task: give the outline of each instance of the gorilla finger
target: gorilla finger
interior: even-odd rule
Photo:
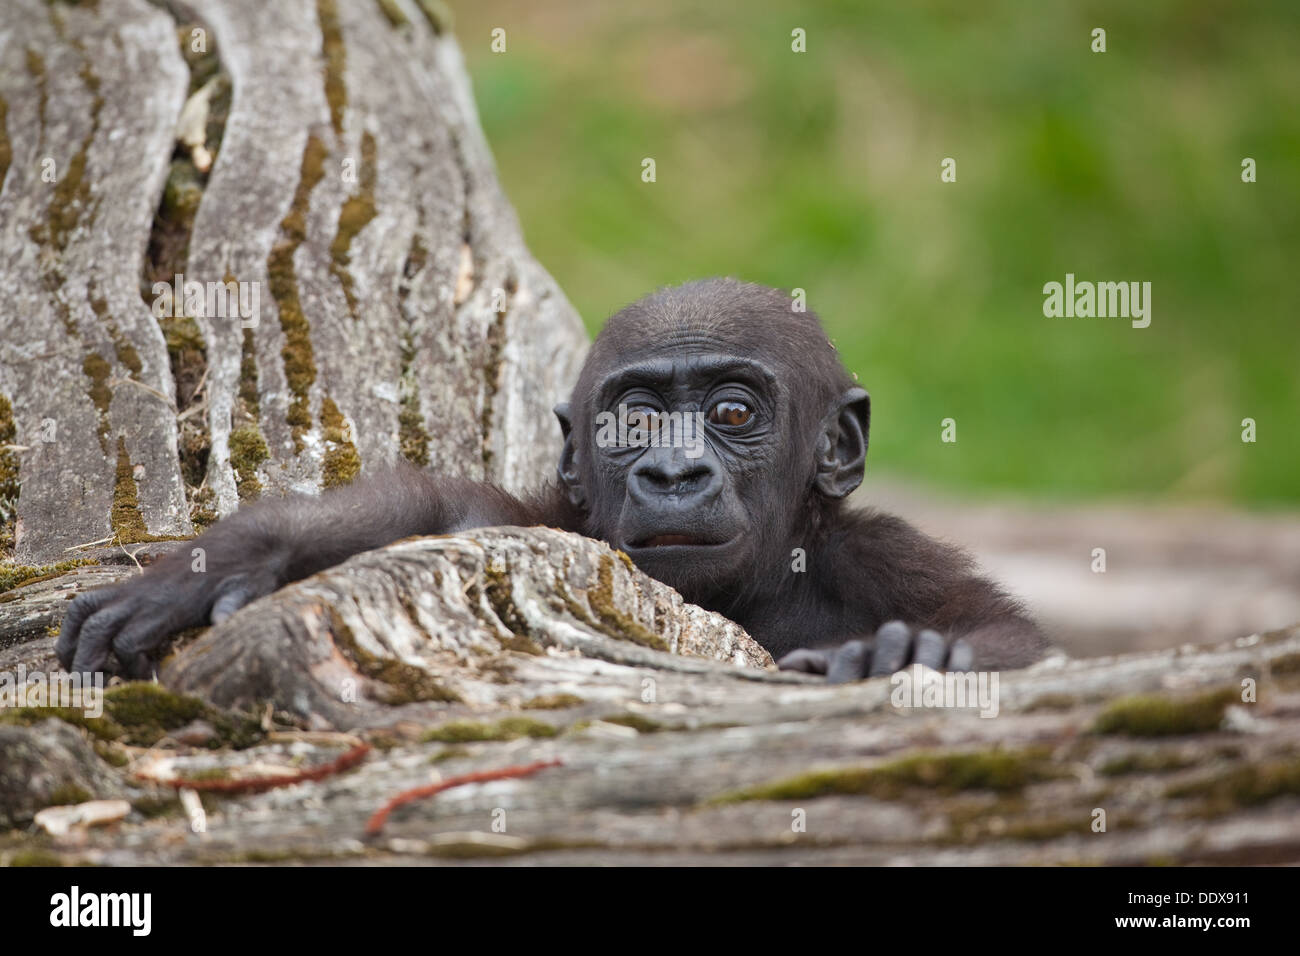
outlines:
[[[107,588],[80,594],[73,600],[63,618],[59,637],[55,646],[55,652],[64,670],[69,670],[73,660],[77,644],[78,634],[85,620],[95,612],[104,607],[115,596],[115,589]]]
[[[904,668],[908,662],[911,655],[912,641],[911,629],[900,621],[891,621],[881,626],[877,633],[875,654],[871,664],[869,676],[885,676],[890,675]]]
[[[836,684],[857,681],[865,677],[873,657],[873,646],[864,640],[853,640],[845,643],[833,652],[826,674],[828,683]]]
[[[122,664],[126,665],[138,656],[154,650],[162,644],[171,633],[178,629],[175,619],[177,615],[164,605],[151,604],[138,610],[133,617],[111,640],[112,650]]]
[[[777,663],[779,669],[819,675],[826,674],[829,661],[829,653],[825,650],[818,650],[802,648],[793,651],[783,656]]]
[[[103,670],[111,642],[121,624],[131,616],[135,608],[134,602],[123,600],[113,604],[95,613],[81,626],[73,665],[70,670],[77,673],[91,673]]]
[[[942,670],[948,654],[947,640],[935,630],[927,629],[920,632],[915,641],[912,663],[919,663],[936,670]]]
[[[146,653],[140,653],[124,656],[119,652],[118,656],[124,672],[124,676],[130,679],[150,679],[154,676],[155,665],[151,656]]]
[[[947,670],[957,672],[975,670],[975,654],[974,647],[962,638],[953,643],[949,654]]]
[[[221,623],[247,604],[261,595],[247,582],[240,582],[227,590],[218,597],[213,606],[210,615],[210,622],[215,625]]]

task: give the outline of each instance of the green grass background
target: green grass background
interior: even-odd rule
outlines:
[[[484,126],[534,255],[554,274],[593,332],[618,307],[660,285],[720,273],[807,292],[846,361],[874,397],[870,470],[913,476],[953,489],[1061,498],[1101,498],[1294,506],[1300,499],[1300,294],[1300,3],[1172,2],[852,2],[848,0],[615,3],[587,0],[453,3]],[[1041,287],[1069,272],[1079,279],[1152,281],[1153,324],[1139,331],[1121,319],[1047,319]],[[507,53],[489,51],[491,28],[507,29]],[[940,420],[957,419],[957,444],[940,442]],[[940,183],[942,158],[957,159],[957,183]],[[792,28],[806,29],[808,53],[790,52]],[[1092,28],[1106,28],[1108,52],[1090,51]],[[1245,416],[1258,421],[1258,443],[1240,441]],[[656,159],[658,182],[641,182],[641,159]],[[1241,160],[1257,161],[1257,183],[1241,182]]]

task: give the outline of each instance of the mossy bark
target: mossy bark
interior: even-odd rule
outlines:
[[[452,474],[488,479],[522,492],[547,479],[560,438],[549,411],[572,383],[587,343],[580,321],[555,284],[528,254],[479,129],[459,52],[437,4],[235,0],[110,0],[78,5],[12,0],[0,65],[0,213],[1,301],[0,372],[0,559],[39,566],[77,557],[78,548],[189,536],[262,494],[321,490],[403,457]],[[185,281],[202,283],[202,311],[183,293]],[[492,308],[505,295],[509,313]]]

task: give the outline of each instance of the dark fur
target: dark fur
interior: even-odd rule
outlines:
[[[716,278],[662,290],[613,315],[595,342],[568,404],[557,409],[566,438],[557,482],[523,501],[489,485],[434,476],[404,465],[321,497],[258,502],[219,524],[193,543],[207,552],[206,574],[190,571],[190,548],[165,559],[138,580],[78,597],[69,610],[57,647],[63,666],[80,671],[103,669],[111,648],[128,671],[147,672],[150,652],[178,630],[225,616],[248,601],[359,553],[410,535],[443,533],[490,525],[545,525],[585,533],[627,550],[644,570],[679,589],[686,598],[736,620],[777,657],[800,648],[833,648],[861,639],[851,677],[867,674],[875,635],[885,622],[901,620],[915,633],[928,628],[943,634],[950,648],[962,638],[980,669],[1022,666],[1042,657],[1047,643],[1019,605],[989,580],[975,575],[969,557],[887,514],[849,511],[842,500],[860,482],[869,421],[869,400],[846,373],[814,314],[792,311],[790,298],[774,289]],[[718,384],[696,365],[709,354],[753,362],[752,394],[762,410],[750,432],[726,434],[711,428],[701,458],[684,462],[678,449],[597,449],[594,417],[618,398],[601,384],[640,363],[665,363],[675,377],[663,386],[665,408],[701,408]],[[719,546],[637,547],[650,536],[685,532]],[[823,673],[834,656],[798,653],[789,665]],[[871,669],[904,664],[912,652],[905,647]],[[792,550],[806,552],[806,572],[791,571]]]

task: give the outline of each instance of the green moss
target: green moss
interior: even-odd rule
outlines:
[[[235,473],[238,494],[241,501],[254,499],[260,496],[262,489],[257,473],[258,467],[269,458],[269,451],[264,438],[256,425],[248,425],[231,431],[228,440],[231,466]]]
[[[451,746],[442,749],[436,754],[428,758],[430,763],[435,764],[443,762],[447,760],[467,757],[471,755],[469,750],[462,746]]]
[[[105,692],[105,715],[124,729],[129,743],[147,747],[159,739],[168,731],[178,729],[207,714],[207,709],[200,699],[176,694],[150,682],[132,682]]]
[[[1026,713],[1041,711],[1066,711],[1072,709],[1081,703],[1079,698],[1073,695],[1061,693],[1048,693],[1035,698],[1025,709]]]
[[[403,399],[402,407],[399,413],[399,439],[401,451],[404,458],[417,466],[426,467],[429,463],[429,447],[430,437],[424,427],[422,417],[418,409],[418,399],[414,399],[415,392],[411,392],[413,400]]]
[[[75,805],[93,800],[93,794],[81,786],[70,783],[65,783],[52,790],[49,799],[49,806],[60,806]]]
[[[178,448],[181,473],[186,486],[191,519],[195,520],[195,515],[214,499],[211,489],[203,485],[211,447],[211,439],[204,422],[194,420],[199,416],[191,416],[182,422],[178,430]]]
[[[160,790],[158,793],[136,799],[132,803],[132,808],[147,819],[158,819],[170,817],[179,817],[183,815],[183,809],[176,796]]]
[[[115,352],[119,362],[130,372],[132,376],[138,378],[142,371],[142,364],[137,351],[127,339],[114,329],[113,333]]]
[[[232,779],[234,776],[230,767],[208,767],[189,771],[185,774],[187,779],[202,781],[215,781]]]
[[[495,396],[499,386],[502,362],[502,353],[506,339],[505,323],[508,314],[510,298],[507,298],[506,309],[496,314],[492,325],[488,328],[485,342],[486,352],[483,371],[484,387],[481,417],[481,452],[485,471],[490,474],[493,466],[493,453],[489,437],[494,433],[494,412]],[[512,274],[506,281],[506,291],[511,298],[516,290],[516,280]]]
[[[1300,653],[1294,653],[1275,658],[1269,662],[1270,673],[1274,676],[1288,676],[1300,673]]]
[[[101,741],[114,741],[123,735],[124,730],[106,715],[96,718],[86,717],[81,709],[73,708],[30,707],[0,710],[0,724],[20,726],[30,726],[52,718],[86,730],[91,737]]]
[[[459,696],[442,685],[427,671],[399,660],[379,658],[360,647],[351,630],[336,611],[329,609],[330,629],[334,642],[341,652],[363,676],[379,682],[388,688],[382,698],[384,703],[396,705],[419,701],[459,702]]]
[[[378,0],[378,4],[381,10],[394,28],[409,27],[411,22],[401,7],[395,0]]]
[[[257,364],[254,332],[253,328],[244,328],[241,350],[241,359],[239,397],[243,404],[242,413],[256,423],[260,414],[259,376]]]
[[[187,233],[192,226],[203,196],[204,177],[198,170],[191,159],[179,156],[171,161],[164,187],[160,214],[168,221],[184,227]]]
[[[1076,817],[1054,816],[1033,820],[1020,820],[1009,823],[999,836],[1006,839],[1041,842],[1072,834],[1091,834],[1091,816],[1085,812]],[[1116,828],[1113,817],[1109,822],[1112,830]]]
[[[52,245],[60,251],[64,250],[70,235],[77,225],[90,200],[90,184],[85,178],[85,170],[90,143],[93,137],[93,128],[70,161],[62,177],[57,181],[50,204],[45,228],[35,227],[33,237],[39,243]]]
[[[110,741],[94,739],[92,745],[97,755],[109,765],[116,768],[126,767],[130,762],[130,758],[123,748]]]
[[[12,867],[37,867],[41,868],[54,867],[60,867],[64,865],[61,858],[48,850],[40,849],[30,849],[17,852],[8,860],[8,865]]]
[[[210,487],[202,487],[191,495],[189,508],[190,520],[196,535],[201,533],[219,520],[219,516],[212,506],[215,501],[215,496]]]
[[[361,464],[360,458],[353,445],[349,443],[343,447],[326,450],[322,466],[322,487],[327,488],[350,484],[360,472]]]
[[[177,389],[178,407],[183,410],[191,405],[206,366],[206,345],[196,320],[188,315],[171,316],[166,314],[160,321]],[[169,276],[164,280],[170,285],[173,277]]]
[[[430,437],[425,427],[419,401],[419,394],[415,372],[416,351],[411,333],[405,332],[403,336],[401,382],[401,406],[399,414],[399,440],[402,456],[419,467],[426,467],[429,463],[429,450]]]
[[[669,645],[658,635],[620,609],[615,603],[613,585],[613,559],[602,555],[598,567],[596,586],[589,589],[587,594],[589,605],[605,626],[601,628],[612,636],[661,651],[669,651]],[[565,593],[570,609],[581,606]]]
[[[12,148],[7,133],[7,103],[4,98],[0,96],[0,186],[2,186],[12,159]]]
[[[209,722],[218,733],[208,747],[214,748],[224,745],[239,748],[250,746],[264,737],[258,718],[220,711],[206,705],[199,699],[171,692],[154,683],[138,681],[107,689],[104,693],[102,717],[86,717],[80,708],[27,707],[0,712],[0,723],[29,726],[52,717],[82,728],[97,740],[141,747],[153,746],[169,733],[201,718]]]
[[[641,715],[630,713],[599,717],[602,722],[633,728],[640,733],[654,733],[666,729],[664,724]]]
[[[342,136],[344,114],[347,104],[347,93],[345,83],[346,51],[335,0],[317,0],[318,17],[322,36],[322,55],[325,63],[324,76],[325,95],[330,109],[331,121],[336,136]]]
[[[44,133],[45,118],[47,111],[47,79],[44,60],[40,53],[30,47],[25,50],[25,62],[26,70],[33,80],[38,90],[39,103],[38,120],[41,125],[41,134],[43,139]]]
[[[105,299],[93,281],[88,291],[88,297],[92,310],[101,326],[107,330],[114,345],[115,354],[119,363],[128,370],[130,377],[138,379],[143,367],[137,351],[129,340],[121,333],[113,319]]]
[[[503,649],[540,657],[545,653],[541,645],[528,635],[512,634],[506,637],[497,638]]]
[[[118,436],[116,475],[113,500],[110,515],[111,527],[119,542],[124,544],[173,540],[183,540],[183,536],[169,535],[156,535],[149,533],[138,507],[138,491],[133,472],[133,467],[126,449],[124,437]]]
[[[8,446],[17,444],[17,430],[11,402],[5,395],[0,394],[0,556],[10,553],[13,546],[17,515],[17,504],[21,489],[21,466],[18,453]]]
[[[485,579],[484,592],[498,619],[516,636],[528,638],[531,629],[514,603],[509,573],[501,568],[489,565],[482,571]],[[539,655],[542,651],[534,640],[528,639],[526,644],[509,648]]]
[[[1132,751],[1104,762],[1097,772],[1105,776],[1118,776],[1136,773],[1164,773],[1173,772],[1194,765],[1197,761],[1175,751]]]
[[[84,177],[89,149],[99,126],[99,120],[104,100],[100,92],[100,83],[90,66],[90,59],[85,58],[78,73],[92,94],[90,128],[55,184],[44,223],[33,224],[28,233],[37,244],[50,246],[61,253],[65,249],[69,238],[91,205],[90,182]],[[38,53],[29,49],[27,53],[27,69],[37,81],[40,88],[42,122],[45,114],[46,78],[45,63]]]
[[[327,488],[350,484],[360,472],[361,460],[354,443],[348,438],[345,420],[333,400],[327,396],[322,401],[320,418],[327,447],[323,458],[322,469],[322,485]]]
[[[387,752],[399,746],[402,742],[394,735],[381,731],[370,731],[366,737],[367,742],[378,751],[383,752]]]
[[[215,748],[225,745],[243,749],[258,742],[265,736],[256,716],[229,713],[212,708],[199,699],[170,691],[155,683],[139,681],[129,683],[107,690],[104,699],[105,717],[123,728],[124,734],[120,742],[135,746],[152,746],[169,733],[199,719],[207,720],[217,732],[208,747]]]
[[[1187,697],[1175,697],[1160,695],[1147,695],[1124,698],[1111,703],[1097,718],[1092,727],[1092,733],[1136,736],[1163,736],[1206,732],[1216,730],[1221,724],[1226,707],[1240,699],[1237,691],[1229,688]]]
[[[463,743],[489,741],[507,741],[525,737],[534,738],[548,738],[556,736],[559,730],[553,725],[524,716],[512,716],[491,724],[467,720],[452,721],[429,731],[421,738],[423,742]]]
[[[567,693],[557,693],[548,695],[542,695],[532,698],[523,704],[524,709],[565,709],[580,706],[585,703],[584,699],[576,695]]]
[[[54,578],[78,567],[99,564],[96,559],[75,559],[41,566],[0,564],[0,593],[4,593],[20,586]]]
[[[377,166],[377,149],[375,140],[369,131],[364,131],[361,140],[361,160],[359,174],[358,191],[343,203],[339,212],[335,237],[331,244],[331,270],[340,283],[346,298],[350,314],[357,318],[357,304],[354,291],[354,283],[350,270],[350,248],[354,237],[377,215],[374,194]]]
[[[112,398],[112,392],[108,385],[112,367],[99,353],[91,352],[83,359],[83,372],[90,380],[88,394],[98,414],[98,434],[102,450],[107,453],[108,449],[109,423],[108,413]]]
[[[995,750],[981,753],[934,753],[918,754],[870,768],[848,768],[813,772],[723,795],[712,802],[724,803],[757,800],[807,799],[836,794],[863,795],[889,800],[899,799],[912,789],[934,790],[947,793],[972,790],[1018,791],[1027,784],[1055,776],[1042,749],[1028,749],[1020,751]]]
[[[281,223],[281,237],[272,247],[267,263],[270,291],[276,302],[285,342],[281,352],[288,386],[292,397],[286,417],[290,426],[296,453],[304,449],[303,437],[312,425],[309,403],[309,390],[317,375],[309,324],[303,312],[298,295],[294,256],[306,236],[306,219],[311,193],[324,175],[325,146],[317,136],[310,136],[304,148],[299,180],[290,209]]]
[[[424,15],[434,33],[440,35],[450,32],[454,24],[454,18],[453,11],[444,0],[416,0],[417,4]]]
[[[1300,758],[1290,757],[1284,759],[1241,765],[1208,778],[1169,786],[1165,792],[1167,797],[1175,798],[1196,797],[1205,798],[1207,815],[1220,815],[1241,807],[1255,806],[1279,797],[1300,795]]]
[[[138,491],[126,446],[124,437],[119,436],[118,441],[115,488],[111,512],[111,527],[123,543],[138,541],[148,537],[148,531],[138,507]]]

